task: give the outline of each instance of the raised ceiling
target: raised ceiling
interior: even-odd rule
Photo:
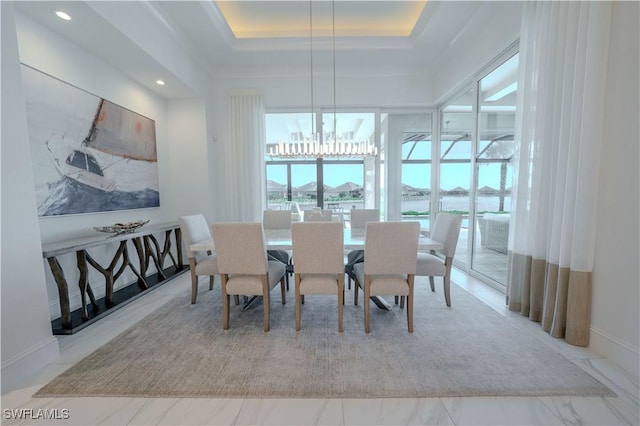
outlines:
[[[216,4],[236,39],[256,38],[275,38],[308,37],[312,32],[314,36],[332,36],[334,28],[336,37],[410,37],[426,4],[426,1],[340,1],[336,2],[326,1],[218,1]]]
[[[127,1],[123,2],[77,1],[30,1],[14,3],[17,10],[116,67],[139,82],[169,98],[186,95],[180,82],[168,79],[166,87],[158,88],[154,83],[158,76],[166,72],[155,54],[141,47],[149,40],[136,40],[131,33],[125,34],[120,29],[131,25],[132,16],[144,15],[144,22],[134,22],[136,37],[151,37],[152,31],[145,33],[148,26],[153,23],[153,30],[162,29],[174,44],[180,47],[180,53],[188,56],[211,76],[256,72],[303,71],[309,67],[309,6],[313,6],[313,48],[318,54],[317,66],[326,66],[334,41],[330,38],[333,15],[336,23],[335,53],[338,73],[404,75],[408,73],[428,75],[443,64],[440,59],[464,37],[477,30],[478,13],[487,2],[477,1],[404,1],[400,0],[356,1],[338,0],[334,3],[326,0],[254,1]],[[62,21],[54,15],[55,10],[65,10],[73,17],[71,22]]]

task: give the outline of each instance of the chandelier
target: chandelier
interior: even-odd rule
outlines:
[[[345,137],[337,135],[336,92],[335,42],[335,0],[332,1],[332,50],[333,72],[333,132],[331,136],[323,135],[321,140],[315,130],[314,99],[313,47],[313,13],[312,0],[309,0],[309,25],[311,88],[311,119],[312,131],[310,136],[302,137],[296,135],[290,140],[282,140],[270,146],[267,154],[272,157],[299,158],[315,158],[332,157],[343,158],[377,156],[377,147],[369,140],[356,140],[351,137]]]

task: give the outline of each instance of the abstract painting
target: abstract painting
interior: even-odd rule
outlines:
[[[23,64],[22,69],[25,95],[29,141],[32,155],[37,207],[39,217],[132,209],[159,207],[159,193],[155,121],[78,88]]]

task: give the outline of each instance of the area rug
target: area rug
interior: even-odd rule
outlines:
[[[362,295],[358,306],[354,306],[352,289],[346,293],[343,334],[337,332],[337,297],[308,295],[302,309],[302,330],[295,332],[295,308],[292,288],[284,307],[280,302],[279,287],[273,290],[271,304],[271,331],[264,333],[262,304],[244,312],[241,306],[231,308],[230,330],[222,330],[220,286],[217,280],[213,291],[201,291],[195,305],[190,305],[188,293],[171,301],[82,360],[39,390],[34,397],[94,396],[169,397],[320,398],[406,398],[462,396],[541,396],[545,395],[614,396],[613,392],[568,360],[522,332],[505,318],[456,285],[452,285],[452,308],[446,308],[441,291],[433,294],[425,283],[416,286],[413,333],[407,333],[406,311],[395,305],[391,311],[384,311],[371,304],[371,334],[364,334]]]

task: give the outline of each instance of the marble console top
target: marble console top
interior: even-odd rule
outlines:
[[[50,258],[61,254],[78,251],[108,243],[118,242],[148,235],[156,232],[160,232],[177,228],[179,226],[177,222],[165,222],[167,223],[151,224],[145,225],[135,232],[120,234],[112,234],[95,231],[97,235],[66,240],[51,242],[42,244],[42,248],[43,258]]]

